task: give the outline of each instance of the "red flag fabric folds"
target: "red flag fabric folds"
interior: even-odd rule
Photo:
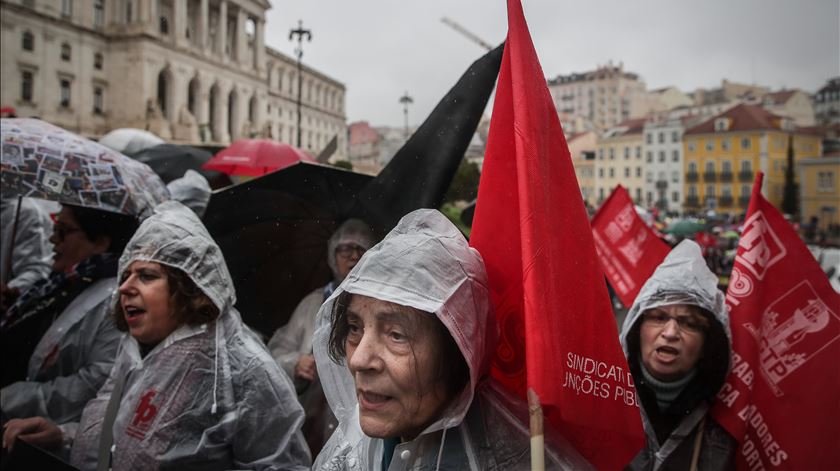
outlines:
[[[718,397],[712,414],[741,444],[737,456],[737,469],[840,469],[840,371],[837,364],[840,357],[840,295],[833,290],[826,276],[790,224],[760,193],[763,176],[760,172],[756,178],[726,297],[733,340],[732,370]]]
[[[593,236],[601,265],[611,284],[624,305],[630,308],[642,286],[668,254],[670,249],[644,222],[636,212],[634,204],[625,188],[618,185],[599,209],[592,221]]]
[[[524,398],[527,386],[533,388],[542,400],[547,422],[560,431],[584,457],[600,469],[621,469],[643,447],[643,434],[634,386],[620,346],[603,274],[596,255],[591,231],[565,139],[518,0],[508,0],[509,30],[499,77],[471,239],[484,258],[499,329],[499,343],[491,374],[504,386]]]

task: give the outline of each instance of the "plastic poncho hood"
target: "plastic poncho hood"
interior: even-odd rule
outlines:
[[[167,184],[171,199],[180,202],[192,210],[201,218],[204,214],[209,203],[212,191],[209,183],[204,176],[194,170],[190,169],[185,172],[183,177],[174,180]]]
[[[179,202],[169,201],[156,206],[153,215],[143,222],[127,245],[119,261],[118,274],[122,275],[132,262],[139,261],[154,262],[181,270],[201,289],[218,308],[222,314],[235,304],[236,298],[232,280],[220,249],[194,212]],[[117,292],[115,303],[120,297]]]
[[[480,254],[468,245],[462,234],[440,212],[433,210],[417,210],[405,216],[381,242],[366,252],[347,277],[319,310],[313,347],[326,396],[335,415],[341,423],[355,418],[357,403],[354,381],[346,365],[333,363],[328,354],[332,311],[337,298],[344,292],[363,295],[433,313],[443,323],[458,346],[470,370],[470,382],[439,419],[428,427],[423,434],[459,425],[468,411],[481,376],[489,370],[489,354],[495,341],[495,328],[491,318],[491,308],[485,268]]]
[[[731,336],[724,294],[717,288],[718,278],[708,268],[698,244],[690,240],[684,240],[672,250],[641,289],[623,324],[620,336],[622,346],[629,363],[637,362],[639,345],[639,326],[642,315],[648,310],[660,306],[683,304],[700,307],[713,321],[704,341],[704,353],[697,365],[716,393],[722,385],[731,363]]]

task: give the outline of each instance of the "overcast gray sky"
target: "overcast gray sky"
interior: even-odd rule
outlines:
[[[684,91],[719,86],[721,79],[779,87],[800,88],[813,93],[831,77],[840,75],[840,2],[836,0],[523,0],[522,5],[546,77],[594,69],[595,65],[622,61],[626,70],[638,73],[650,89],[674,84]],[[399,99],[406,90],[414,100],[408,115],[412,125],[420,124],[466,68],[485,51],[440,21],[447,16],[493,45],[503,41],[507,30],[506,1],[500,0],[271,0],[273,7],[267,14],[266,42],[271,46],[293,56],[294,44],[288,40],[288,32],[302,18],[305,28],[312,29],[313,39],[304,45],[304,61],[347,86],[346,106],[348,122],[367,120],[373,125],[402,125],[403,117]]]

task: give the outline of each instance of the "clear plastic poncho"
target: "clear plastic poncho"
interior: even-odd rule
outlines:
[[[171,199],[179,202],[191,209],[202,219],[209,202],[212,192],[210,185],[206,178],[198,172],[189,168],[185,173],[183,177],[173,180],[167,184]]]
[[[480,254],[468,245],[462,234],[440,212],[433,210],[417,210],[405,216],[386,238],[367,252],[319,311],[313,346],[320,378],[330,406],[339,421],[339,426],[316,459],[314,470],[381,470],[383,440],[365,436],[360,427],[354,381],[346,365],[333,363],[328,354],[331,316],[336,299],[344,291],[376,298],[432,313],[444,324],[463,354],[470,371],[470,383],[452,402],[440,417],[413,440],[399,444],[394,453],[389,470],[412,469],[530,469],[529,434],[527,426],[527,405],[505,394],[487,375],[496,335],[484,265]],[[547,448],[546,464],[549,469],[588,469],[588,464],[569,447],[561,453]]]
[[[82,469],[96,469],[103,420],[117,377],[125,377],[125,384],[113,428],[112,468],[123,470],[172,469],[308,469],[310,457],[300,429],[304,416],[289,379],[278,367],[254,333],[243,324],[239,314],[233,307],[235,295],[232,281],[219,248],[193,212],[176,201],[158,205],[153,216],[143,222],[120,258],[119,273],[123,273],[132,262],[139,260],[150,261],[176,268],[186,273],[220,310],[220,318],[210,323],[194,326],[182,325],[142,358],[138,342],[129,335],[124,336],[111,376],[95,398],[85,408],[71,452],[71,463]]]

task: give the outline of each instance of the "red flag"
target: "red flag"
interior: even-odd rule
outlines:
[[[505,387],[524,398],[527,386],[533,388],[542,400],[547,422],[559,430],[584,457],[600,469],[619,469],[628,463],[643,446],[643,433],[634,386],[620,345],[603,275],[596,256],[591,231],[565,140],[518,0],[508,0],[509,30],[499,77],[470,243],[480,251],[486,264],[500,335],[492,375]]]
[[[635,211],[635,206],[626,190],[619,184],[599,209],[592,221],[593,236],[601,265],[611,284],[624,305],[628,307],[632,305],[640,289],[671,250],[669,246],[659,239],[652,229],[648,227]]]
[[[733,368],[718,396],[712,415],[741,443],[737,456],[737,469],[840,469],[840,371],[837,364],[840,359],[840,295],[835,292],[814,258],[786,220],[760,193],[763,175],[759,173],[756,178],[726,297],[733,340]]]

